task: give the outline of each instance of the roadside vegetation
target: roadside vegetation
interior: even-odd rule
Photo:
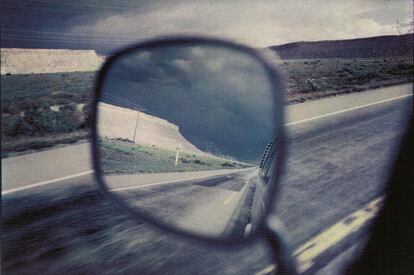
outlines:
[[[147,146],[139,145],[127,140],[101,138],[101,152],[103,172],[106,174],[121,174],[144,173],[173,172],[194,171],[223,169],[237,169],[251,167],[251,166],[228,160],[182,152],[180,152],[177,167],[175,164],[176,151],[168,150],[154,146]]]
[[[80,140],[85,140],[87,136],[88,114],[88,104],[94,82],[95,73],[91,72],[73,73],[34,74],[20,75],[1,75],[2,143],[2,158],[18,152],[39,149],[65,143],[74,143]]]
[[[291,104],[324,97],[347,93],[358,92],[370,89],[400,84],[413,82],[414,78],[414,67],[412,57],[386,57],[384,58],[338,59],[334,58],[324,59],[287,59],[283,61],[282,70],[284,70],[288,77],[288,90],[287,101]]]
[[[74,72],[72,73],[34,74],[20,75],[1,75],[2,147],[2,157],[10,156],[24,152],[50,147],[57,144],[74,143],[86,140],[87,136],[89,107],[88,103],[93,91],[95,72]],[[286,99],[289,104],[345,93],[358,92],[369,89],[405,83],[413,82],[414,70],[412,58],[408,57],[385,57],[381,58],[338,59],[334,58],[324,59],[287,59],[283,61],[282,69],[288,76],[288,92]]]

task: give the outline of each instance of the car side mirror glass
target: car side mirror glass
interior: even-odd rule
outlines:
[[[100,73],[97,87],[94,117],[93,144],[97,180],[104,192],[134,215],[171,230],[201,237],[226,239],[245,238],[261,226],[272,194],[275,190],[275,168],[280,160],[283,123],[282,83],[278,74],[259,52],[250,48],[219,40],[182,38],[153,41],[127,49],[109,58]]]

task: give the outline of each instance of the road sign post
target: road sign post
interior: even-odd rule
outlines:
[[[179,153],[181,149],[181,145],[177,145],[176,150],[176,151],[175,166],[179,165],[178,164]]]

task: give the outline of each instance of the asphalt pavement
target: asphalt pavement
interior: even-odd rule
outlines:
[[[266,245],[258,243],[235,249],[227,247],[221,251],[201,244],[166,236],[145,225],[135,226],[126,218],[120,222],[122,214],[115,217],[113,222],[107,215],[113,211],[108,202],[98,199],[97,205],[86,204],[82,217],[76,218],[78,214],[72,213],[69,220],[79,221],[90,215],[89,210],[102,219],[97,222],[100,233],[92,234],[82,242],[62,248],[66,235],[71,235],[70,230],[83,231],[89,225],[77,223],[64,230],[58,239],[59,231],[43,230],[42,222],[52,218],[56,225],[56,219],[64,219],[65,215],[58,212],[38,212],[45,208],[54,209],[56,204],[73,202],[96,189],[91,181],[88,144],[84,144],[4,159],[2,163],[3,216],[5,220],[2,262],[5,270],[12,274],[21,271],[43,271],[56,274],[60,265],[71,271],[93,273],[125,273],[135,271],[145,272],[194,273],[250,274],[259,271],[271,262]],[[296,248],[370,202],[382,196],[389,168],[398,148],[398,143],[407,122],[408,113],[412,113],[412,85],[402,85],[394,87],[325,99],[318,101],[289,106],[287,110],[288,151],[284,175],[280,183],[280,195],[275,204],[275,213],[284,223],[291,238],[292,247]],[[325,257],[319,257],[318,262],[327,263],[367,234],[350,236],[339,245],[335,253]],[[202,208],[187,216],[196,222],[197,217],[219,213],[220,209],[208,210]],[[175,192],[166,192],[165,203],[154,195],[151,200],[158,201],[157,211],[168,210],[168,201]],[[43,234],[44,242],[26,239],[31,230]],[[89,239],[102,233],[106,237],[95,243]],[[59,248],[61,252],[50,255],[41,251]],[[222,202],[232,194],[219,190]],[[28,245],[33,248],[29,254],[24,248]],[[77,253],[82,253],[88,260],[77,257]],[[187,198],[189,193],[181,193],[180,198]],[[120,262],[124,265],[121,270],[116,267]],[[207,196],[204,201],[209,202],[213,196]],[[82,205],[77,202],[76,207],[77,212]],[[108,265],[103,262],[108,260],[113,265]],[[21,214],[27,219],[21,222]],[[215,192],[215,188],[210,186],[209,190]],[[88,199],[85,203],[96,202]],[[185,224],[192,224],[183,219]],[[141,258],[134,262],[135,257]]]
[[[188,231],[220,238],[226,232],[233,232],[233,230],[228,228],[229,224],[232,220],[238,207],[241,207],[240,202],[241,198],[248,188],[249,180],[253,174],[258,172],[258,168],[247,168],[234,171],[227,169],[223,171],[218,170],[214,171],[195,172],[177,173],[173,174],[181,180],[159,181],[143,184],[141,180],[149,175],[108,175],[104,177],[108,183],[109,189],[125,201],[132,207],[138,209],[147,214],[153,216],[162,221]],[[166,174],[158,174],[161,178]],[[125,182],[128,182],[128,187],[125,187]],[[155,175],[150,175],[153,180]],[[192,177],[187,177],[189,173]],[[195,176],[201,174],[205,176]],[[206,177],[205,174],[211,174]],[[120,183],[123,187],[119,187]]]

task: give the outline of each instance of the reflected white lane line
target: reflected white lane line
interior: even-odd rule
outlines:
[[[154,186],[166,184],[177,183],[189,181],[198,180],[204,179],[217,176],[235,173],[237,173],[237,171],[228,171],[230,172],[223,173],[219,173],[202,176],[189,178],[184,178],[167,181],[147,184],[142,185],[125,187],[111,189],[108,191],[113,192],[122,191],[127,190],[136,189]]]
[[[246,172],[257,169],[257,167],[251,167],[247,168],[236,169],[230,170],[231,169],[214,170],[203,170],[198,172],[204,172],[215,171],[217,172],[201,176],[188,177],[190,178],[184,177],[180,177],[175,179],[167,180],[169,181],[155,182],[146,184],[138,185],[134,185],[116,188],[110,189],[107,191],[114,192],[142,188],[160,185],[184,182],[197,180],[201,180],[219,176],[225,177],[227,180],[231,179],[233,174],[236,174]],[[110,178],[105,181],[110,181]],[[197,171],[188,171],[191,172],[195,172]],[[175,171],[171,173],[176,173]],[[185,171],[181,173],[186,173]]]
[[[234,198],[238,193],[239,192],[235,192],[235,191],[225,199],[223,203],[224,205],[228,205]]]

